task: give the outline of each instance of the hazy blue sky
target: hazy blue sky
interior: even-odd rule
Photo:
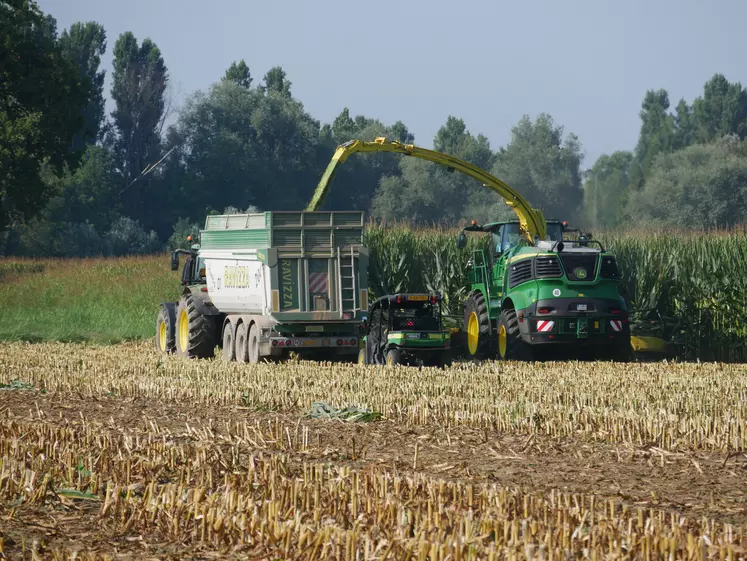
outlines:
[[[634,147],[638,135],[640,103],[647,88],[667,88],[673,108],[682,96],[691,102],[714,72],[722,72],[729,80],[747,83],[747,0],[538,0],[384,1],[274,0],[38,0],[42,9],[57,18],[59,30],[76,21],[98,20],[107,30],[108,50],[104,65],[110,70],[112,46],[120,33],[131,30],[139,41],[148,36],[161,48],[178,102],[197,89],[204,89],[221,77],[232,61],[245,58],[257,83],[271,66],[282,65],[292,83],[292,92],[315,118],[330,123],[346,105],[352,113],[375,117],[389,124],[401,119],[415,135],[418,145],[431,148],[434,134],[450,114],[463,118],[470,132],[486,134],[495,150],[509,141],[511,127],[525,114],[550,113],[557,123],[579,136],[586,154],[584,165],[589,167],[600,154]]]

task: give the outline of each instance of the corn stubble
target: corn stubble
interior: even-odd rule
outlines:
[[[416,471],[396,473],[389,466],[370,463],[359,469],[344,461],[311,461],[317,442],[312,427],[303,422],[227,422],[220,426],[188,426],[178,432],[151,423],[140,433],[83,418],[50,419],[40,411],[25,419],[0,417],[0,516],[24,507],[60,508],[71,505],[96,515],[105,531],[118,536],[149,536],[204,552],[212,551],[261,558],[367,560],[578,559],[744,559],[747,529],[653,509],[641,509],[587,495],[557,491],[541,494],[472,482],[468,479],[447,480]],[[367,406],[404,425],[456,425],[568,437],[580,433],[597,440],[637,444],[652,443],[664,450],[701,449],[744,452],[747,375],[743,368],[720,365],[500,364],[460,366],[448,371],[325,365],[323,376],[310,376],[311,364],[241,365],[213,361],[161,360],[140,344],[101,348],[57,344],[41,345],[11,344],[0,348],[0,372],[62,396],[70,392],[97,399],[146,398],[193,405],[230,404],[303,413],[316,399]],[[90,553],[77,558],[107,558],[89,543]],[[51,551],[43,555],[61,559],[71,551]]]

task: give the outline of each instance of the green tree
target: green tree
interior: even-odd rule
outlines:
[[[104,232],[118,216],[117,196],[122,187],[116,171],[116,165],[112,152],[101,146],[89,146],[78,168],[72,173],[68,172],[57,181],[55,196],[51,199],[44,213],[48,220],[55,222],[82,223],[91,223],[98,232]]]
[[[661,155],[656,161],[642,190],[631,198],[631,215],[640,223],[679,228],[686,227],[701,228],[730,226],[743,223],[747,216],[747,143],[734,135],[709,144],[697,144],[670,154]]]
[[[625,217],[625,209],[629,194],[631,165],[633,161],[633,153],[626,151],[617,151],[610,155],[603,155],[595,163],[584,186],[587,215],[587,222],[597,228],[613,228],[619,225]]]
[[[226,72],[223,79],[234,83],[239,86],[249,89],[253,80],[249,68],[243,58],[238,63],[234,61]]]
[[[39,213],[52,193],[52,187],[40,178],[40,170],[47,165],[56,173],[61,173],[66,165],[75,167],[82,153],[71,149],[73,137],[83,126],[83,110],[89,104],[90,88],[74,65],[63,53],[57,40],[55,19],[44,15],[33,0],[0,0],[0,234],[15,220],[26,220]]]
[[[288,98],[292,97],[290,88],[292,84],[287,78],[286,72],[279,66],[275,66],[266,73],[264,77],[264,84],[260,87],[261,91],[268,93],[275,93]]]
[[[399,166],[402,156],[384,153],[356,154],[348,159],[338,168],[323,207],[329,210],[339,210],[352,209],[365,211],[370,209],[381,178],[385,176],[399,175]],[[359,115],[351,117],[347,106],[335,119],[330,127],[323,129],[320,139],[320,147],[318,161],[318,174],[314,179],[318,181],[329,162],[337,146],[351,140],[373,141],[377,137],[385,137],[405,143],[413,143],[414,137],[400,120],[390,127],[378,120]]]
[[[77,65],[81,74],[89,81],[92,89],[90,101],[84,112],[85,122],[85,129],[76,135],[73,146],[75,150],[83,149],[86,144],[93,143],[100,139],[104,122],[105,102],[103,91],[105,75],[105,70],[100,70],[101,56],[106,52],[106,34],[103,26],[95,22],[78,22],[71,25],[70,29],[62,32],[59,40],[63,53]]]
[[[466,217],[478,219],[482,221],[497,215],[506,208],[505,204],[496,208],[496,204],[501,202],[494,193],[482,187],[479,183],[463,174],[453,172],[437,164],[412,158],[406,157],[399,162],[399,174],[382,176],[371,211],[378,217],[384,219],[409,220],[428,223],[453,223]],[[449,115],[446,122],[437,132],[434,138],[434,150],[449,154],[484,168],[489,168],[495,157],[486,138],[481,135],[474,137],[467,129],[463,120]]]
[[[579,166],[582,158],[581,146],[577,137],[571,133],[564,138],[564,127],[555,124],[551,116],[547,114],[540,114],[533,123],[528,116],[524,116],[512,129],[511,140],[506,147],[499,150],[493,170],[494,174],[520,193],[533,207],[541,209],[547,218],[553,217],[571,220],[578,216],[583,196]]]
[[[705,84],[703,96],[696,99],[693,104],[693,115],[697,132],[697,141],[702,142],[708,142],[716,138],[731,134],[736,134],[743,139],[747,133],[747,91],[744,90],[739,82],[731,83],[721,74],[715,74],[712,79]]]
[[[133,33],[127,32],[119,36],[114,48],[112,99],[115,103],[115,109],[112,114],[115,133],[114,146],[126,191],[123,200],[123,210],[130,217],[140,217],[145,207],[150,204],[148,197],[147,181],[133,182],[147,166],[157,161],[159,153],[165,106],[165,92],[168,79],[167,70],[159,49],[150,39],[145,39],[140,47]]]
[[[167,136],[167,145],[175,148],[166,165],[164,180],[170,187],[167,198],[174,221],[178,217],[202,221],[208,208],[222,209],[231,206],[245,209],[250,205],[270,209],[301,209],[308,201],[321,172],[317,164],[320,124],[304,111],[303,105],[295,99],[277,95],[266,95],[255,89],[248,89],[228,80],[222,80],[211,86],[207,93],[198,92],[188,100]]]
[[[640,188],[658,154],[671,152],[674,145],[675,130],[674,117],[667,112],[670,106],[668,92],[663,89],[646,91],[639,116],[642,122],[639,139],[634,152],[634,164],[631,170],[631,182],[634,187]]]
[[[695,122],[693,112],[693,108],[687,104],[685,100],[681,99],[676,108],[676,113],[674,118],[675,130],[673,142],[673,149],[678,150],[691,145],[695,142],[696,134]]]

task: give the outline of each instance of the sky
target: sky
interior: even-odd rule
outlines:
[[[640,128],[639,109],[647,89],[667,88],[673,110],[681,97],[690,102],[702,93],[704,83],[718,72],[747,86],[746,38],[747,4],[744,0],[508,0],[430,0],[351,2],[319,0],[37,0],[42,10],[56,17],[59,31],[77,21],[97,21],[107,29],[108,49],[103,62],[107,72],[107,96],[111,81],[111,52],[120,33],[131,30],[140,42],[148,36],[159,46],[170,73],[171,88],[177,107],[193,92],[219,80],[232,61],[245,59],[257,84],[271,67],[281,65],[292,83],[292,93],[313,117],[328,124],[347,106],[352,114],[375,118],[388,125],[400,120],[408,126],[418,146],[432,148],[434,135],[450,114],[464,120],[470,133],[486,135],[494,150],[510,142],[512,128],[525,113],[533,119],[542,112],[549,113],[557,124],[580,138],[585,155],[582,167],[590,167],[601,154],[634,149]]]

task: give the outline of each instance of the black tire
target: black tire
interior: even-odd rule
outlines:
[[[468,356],[474,360],[481,360],[495,357],[495,347],[493,343],[493,339],[492,326],[489,317],[488,308],[484,298],[480,292],[476,291],[471,293],[465,304],[464,321],[464,327],[466,334],[467,341],[466,350]],[[474,334],[471,335],[471,330],[477,327],[477,342],[475,347],[473,341]]]
[[[532,350],[530,346],[521,339],[518,318],[515,309],[511,308],[507,308],[502,311],[499,319],[498,332],[498,357],[502,360],[531,360],[532,356]],[[506,335],[505,349],[501,343],[501,337],[504,330]]]
[[[392,367],[403,363],[403,359],[401,350],[395,348],[391,349],[387,352],[386,359],[386,363],[387,367]]]
[[[260,361],[259,346],[259,330],[256,324],[253,323],[249,328],[247,340],[247,361],[251,363],[257,363]]]
[[[210,358],[214,356],[215,347],[217,343],[215,317],[201,314],[197,309],[192,294],[186,294],[180,299],[176,312],[176,351],[178,355],[190,358]]]
[[[236,329],[235,340],[235,358],[237,362],[244,363],[248,361],[248,349],[247,345],[248,333],[248,328],[247,324],[242,322]]]
[[[222,360],[229,362],[235,360],[236,355],[235,342],[235,335],[234,328],[231,322],[229,321],[224,326],[222,338]]]
[[[154,341],[156,349],[160,354],[173,354],[176,350],[175,329],[176,307],[176,303],[166,303],[161,306],[158,313],[156,321],[156,329]]]

